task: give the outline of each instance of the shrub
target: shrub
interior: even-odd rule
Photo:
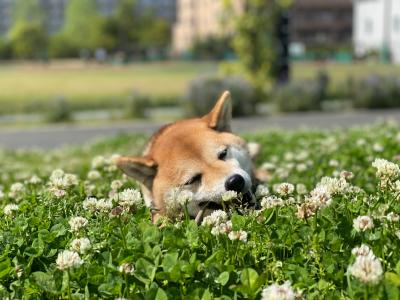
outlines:
[[[216,101],[225,90],[229,90],[231,94],[233,107],[233,114],[236,116],[244,116],[253,114],[255,111],[256,98],[255,90],[250,84],[250,83],[241,78],[235,77],[228,77],[224,79],[209,77],[204,78],[198,78],[190,82],[186,95],[186,111],[189,116],[206,114],[212,108]]]
[[[133,92],[130,98],[129,105],[129,116],[135,118],[145,118],[146,116],[146,110],[150,105],[150,97],[146,95],[142,94],[138,92]]]
[[[51,122],[57,123],[58,122],[63,122],[70,121],[72,118],[72,112],[70,107],[64,97],[60,97],[56,98],[53,104],[54,107],[53,107],[48,115],[48,121]]]
[[[393,76],[385,76],[371,75],[354,83],[351,91],[355,107],[362,108],[379,108],[400,107],[400,78]]]
[[[272,93],[271,97],[276,104],[279,110],[287,112],[294,111],[302,111],[317,110],[321,109],[321,103],[326,98],[329,81],[329,76],[324,72],[320,72],[316,79],[293,82],[291,82],[286,85],[276,88]]]

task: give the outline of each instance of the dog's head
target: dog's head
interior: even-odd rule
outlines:
[[[132,177],[141,183],[146,203],[154,207],[161,216],[165,213],[165,203],[168,193],[174,188],[191,191],[194,199],[188,205],[189,214],[194,217],[206,205],[210,208],[219,208],[222,194],[228,190],[232,190],[244,194],[251,191],[253,177],[251,159],[245,141],[239,137],[231,133],[231,124],[232,106],[229,92],[225,92],[217,102],[211,112],[201,118],[184,120],[166,126],[159,130],[151,139],[142,157],[121,157],[118,161],[118,165],[127,175]]]

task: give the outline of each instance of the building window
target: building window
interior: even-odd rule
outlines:
[[[365,19],[364,26],[364,32],[367,34],[371,34],[373,31],[373,25],[374,25],[372,20],[370,18],[366,18],[368,19]]]

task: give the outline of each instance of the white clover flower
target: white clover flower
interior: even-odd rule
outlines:
[[[228,216],[226,212],[222,210],[215,210],[208,216],[204,217],[203,221],[202,222],[202,226],[214,226],[218,225],[223,222],[225,222],[228,218]]]
[[[296,185],[296,192],[301,195],[303,195],[307,193],[307,189],[305,185],[300,183]]]
[[[345,179],[346,181],[346,179],[350,179],[354,178],[354,174],[350,171],[342,170],[339,175],[341,177]]]
[[[137,208],[142,206],[142,199],[141,195],[139,191],[135,189],[128,188],[118,193],[118,204],[126,208],[129,207],[135,207]]]
[[[227,191],[223,193],[221,198],[222,198],[223,203],[224,202],[229,202],[233,200],[237,199],[238,195],[239,194],[235,191]]]
[[[180,188],[172,188],[166,193],[165,198],[165,203],[166,215],[172,218],[174,218],[182,213],[182,207],[178,201],[178,196],[180,192]]]
[[[356,143],[357,146],[363,146],[367,144],[365,143],[367,143],[365,139],[360,138],[360,139],[357,140]]]
[[[291,287],[291,283],[287,280],[283,285],[273,284],[263,289],[261,297],[261,300],[294,300],[296,295],[294,291],[293,291]]]
[[[20,265],[16,265],[15,268],[15,272],[18,278],[21,278],[24,273],[24,270],[22,266]]]
[[[53,171],[49,179],[51,180],[49,181],[53,181],[53,180],[58,178],[62,178],[64,175],[65,174],[63,170],[59,169],[57,169]]]
[[[391,212],[387,214],[386,219],[390,222],[398,222],[400,220],[400,216],[397,214],[393,212]]]
[[[65,196],[67,194],[65,190],[61,189],[55,189],[51,190],[51,191],[56,198],[61,198]]]
[[[306,200],[315,203],[317,206],[322,208],[328,206],[332,203],[332,199],[329,192],[327,191],[326,186],[317,186],[315,189],[310,192],[310,198],[309,198]]]
[[[317,188],[320,187],[324,188],[330,195],[342,194],[346,192],[347,192],[348,188],[349,188],[349,184],[343,177],[339,178],[323,177],[319,183],[317,184]]]
[[[9,204],[5,206],[3,210],[5,215],[10,216],[14,214],[14,212],[18,211],[19,207],[18,205],[14,204]]]
[[[257,199],[260,199],[269,195],[269,190],[267,186],[263,185],[261,185],[261,184],[257,186],[256,190],[255,195]]]
[[[73,174],[69,174],[69,173],[64,175],[64,179],[68,187],[76,185],[79,183],[78,180],[78,179],[77,175]]]
[[[112,181],[110,186],[112,190],[117,190],[123,186],[123,182],[120,180],[114,180]]]
[[[352,249],[351,253],[355,256],[367,256],[373,254],[372,250],[370,249],[368,245],[363,244],[359,247],[356,247]]]
[[[285,204],[284,200],[274,195],[273,195],[271,196],[270,196],[262,198],[261,203],[260,203],[262,208],[265,209],[269,209],[275,207],[283,206]]]
[[[379,144],[380,143],[375,143],[372,148],[374,148],[372,149],[376,152],[383,152],[384,150],[384,149],[383,145]]]
[[[35,185],[40,184],[42,182],[41,177],[40,179],[37,175],[33,175],[28,181],[28,183]]]
[[[360,281],[364,283],[370,283],[375,284],[379,282],[382,276],[383,272],[382,266],[380,261],[372,254],[364,256],[364,255],[357,256],[355,261],[353,265],[349,266],[349,271],[352,276],[356,278]]]
[[[381,179],[387,180],[394,179],[398,177],[400,173],[400,169],[398,165],[394,163],[388,161],[384,159],[382,159],[376,158],[372,164],[372,166],[376,168],[377,169],[376,174],[377,177]]]
[[[78,231],[82,228],[86,227],[88,224],[88,220],[85,218],[78,216],[77,217],[73,217],[69,220],[69,224],[70,226],[72,231]]]
[[[229,234],[232,230],[232,223],[231,221],[227,221],[227,222],[220,223],[215,225],[211,230],[211,234],[215,236],[217,236],[223,234]]]
[[[263,170],[270,171],[272,171],[276,169],[276,165],[274,163],[270,162],[264,162],[261,166],[260,168]]]
[[[101,173],[99,171],[95,170],[92,170],[88,172],[87,177],[90,180],[96,180],[101,178]]]
[[[329,167],[330,166],[331,167],[338,167],[339,165],[339,161],[332,159],[328,162]]]
[[[25,187],[22,183],[18,182],[15,182],[17,183],[14,183],[10,186],[9,197],[15,199],[20,199],[22,195],[25,191]]]
[[[299,172],[303,172],[307,170],[308,168],[308,166],[304,163],[300,163],[296,165],[296,170]]]
[[[76,239],[74,239],[71,243],[71,249],[79,253],[83,254],[87,252],[91,247],[91,244],[89,239],[85,237],[84,238]]]
[[[373,219],[369,216],[360,216],[353,220],[353,227],[357,232],[364,231],[371,229],[374,227]]]
[[[193,200],[193,193],[189,191],[185,190],[183,190],[179,192],[177,196],[177,201],[181,206],[185,206],[186,205]]]
[[[80,258],[79,254],[73,251],[67,250],[62,251],[64,252],[59,253],[56,261],[57,267],[57,268],[61,270],[65,270],[69,268],[73,268],[78,267],[83,264],[83,260]]]
[[[96,201],[95,207],[97,211],[104,212],[108,212],[113,208],[113,204],[111,200],[101,199],[100,199]]]
[[[235,241],[233,240],[238,240],[243,242],[247,242],[247,237],[248,235],[246,231],[240,230],[238,231],[233,231],[229,232],[228,237],[230,240]]]
[[[92,160],[91,165],[93,169],[97,169],[103,167],[107,164],[107,161],[104,156],[99,155],[99,156],[94,157]]]
[[[86,210],[92,211],[92,212],[96,211],[97,207],[96,209],[97,203],[97,199],[93,197],[87,197],[83,202],[83,208]]]
[[[120,273],[132,275],[133,274],[135,269],[134,270],[134,265],[130,263],[125,263],[121,264],[118,268],[118,270]]]
[[[282,183],[277,186],[276,190],[280,195],[284,196],[289,195],[293,193],[295,188],[293,184],[289,183]]]

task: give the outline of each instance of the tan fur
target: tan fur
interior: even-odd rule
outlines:
[[[222,181],[236,171],[243,172],[237,161],[233,157],[224,161],[218,159],[218,153],[226,147],[233,147],[236,151],[242,151],[246,161],[248,152],[245,141],[230,132],[231,105],[228,92],[225,92],[216,104],[213,110],[207,115],[201,118],[183,120],[166,126],[159,130],[151,139],[142,157],[121,157],[117,164],[126,174],[135,178],[141,183],[143,192],[147,205],[152,206],[159,215],[165,215],[165,195],[174,187],[183,187],[201,198],[205,195],[209,196],[216,192],[220,193]],[[196,174],[202,174],[201,183],[188,186],[184,186],[187,181]],[[191,210],[196,213],[197,207]]]

